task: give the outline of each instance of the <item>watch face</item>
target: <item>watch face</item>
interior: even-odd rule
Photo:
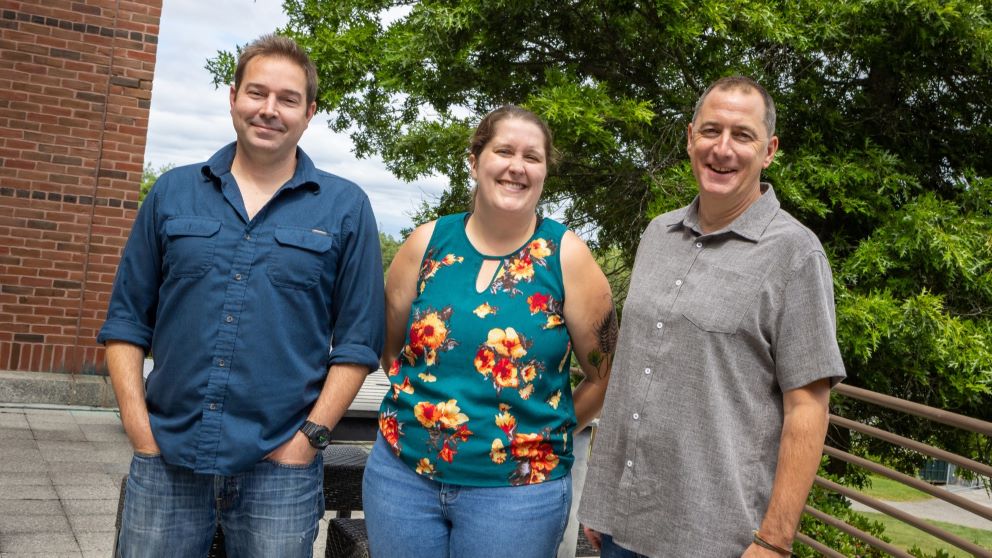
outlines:
[[[319,449],[325,448],[330,442],[330,430],[323,426],[307,421],[301,429],[307,437],[312,447]]]

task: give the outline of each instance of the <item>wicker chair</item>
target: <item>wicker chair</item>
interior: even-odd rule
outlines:
[[[598,557],[600,554],[599,550],[594,549],[586,538],[582,531],[582,527],[580,524],[576,548],[576,552],[575,556],[583,558]]]
[[[336,517],[329,521],[325,553],[325,558],[369,558],[364,519],[351,519],[351,511],[362,511],[362,478],[368,454],[362,446],[346,445],[331,445],[324,452],[324,481],[325,509],[336,512]]]

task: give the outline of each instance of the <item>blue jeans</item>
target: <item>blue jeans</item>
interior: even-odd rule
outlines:
[[[363,501],[371,556],[378,558],[428,557],[433,558],[554,558],[567,523],[572,491],[570,476],[534,485],[497,487],[476,487],[445,484],[424,477],[407,468],[379,436],[368,459],[363,480]]]
[[[230,476],[197,474],[186,468],[168,465],[160,456],[134,455],[127,482],[122,523],[118,544],[119,558],[206,557],[219,519],[223,528],[227,555],[241,558],[268,557],[311,558],[319,520],[324,514],[322,457],[319,453],[311,464],[299,466],[283,465],[268,461],[260,461],[250,471]]]
[[[647,558],[646,556],[637,553],[620,546],[614,542],[611,535],[603,533],[601,540],[601,547],[600,558]]]

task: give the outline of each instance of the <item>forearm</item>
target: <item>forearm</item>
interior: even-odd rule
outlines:
[[[330,367],[323,389],[308,416],[308,420],[332,429],[344,414],[354,399],[369,373],[369,369],[364,366],[352,364],[335,364]]]
[[[597,417],[602,408],[605,397],[607,385],[606,381],[594,382],[584,379],[573,391],[573,400],[574,408],[577,420],[577,425],[574,432],[581,432],[591,421]]]
[[[798,406],[787,413],[783,425],[775,477],[767,511],[758,529],[764,539],[784,548],[790,548],[805,503],[820,462],[828,421],[825,405],[812,403]]]
[[[113,387],[119,406],[123,425],[134,449],[152,454],[159,450],[152,434],[145,396],[143,373],[144,349],[136,345],[119,341],[108,341],[106,351],[107,363]]]

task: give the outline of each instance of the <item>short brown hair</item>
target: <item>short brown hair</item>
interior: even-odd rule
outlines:
[[[758,92],[762,98],[765,108],[764,122],[769,138],[774,137],[776,121],[776,111],[774,102],[767,90],[752,78],[744,76],[727,76],[717,80],[707,87],[696,103],[691,121],[695,123],[704,100],[713,89],[725,90],[738,89],[746,93],[754,90]]]
[[[234,78],[235,91],[239,90],[248,62],[255,57],[263,56],[284,57],[298,64],[304,71],[306,78],[306,102],[308,106],[315,101],[318,87],[318,79],[315,65],[304,50],[293,40],[287,37],[274,34],[267,34],[260,37],[245,47],[239,55]]]
[[[544,137],[544,143],[546,163],[549,168],[557,162],[557,153],[553,146],[553,137],[550,128],[541,118],[531,111],[515,105],[504,105],[487,114],[480,122],[470,139],[469,148],[469,153],[473,155],[478,159],[485,147],[494,136],[497,124],[503,120],[517,118],[535,124],[541,131]]]

